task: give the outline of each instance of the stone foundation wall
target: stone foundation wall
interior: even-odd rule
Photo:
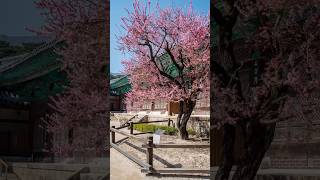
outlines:
[[[318,150],[320,146],[320,142],[300,143],[296,143],[278,142],[274,142],[271,146],[266,156],[271,158],[270,159],[270,163],[272,168],[296,168],[294,169],[301,168],[320,168],[320,151]]]
[[[320,159],[296,159],[292,158],[294,159],[271,159],[271,167],[274,168],[309,168],[320,168]]]
[[[320,180],[320,177],[312,176],[296,176],[280,175],[257,175],[254,180]]]

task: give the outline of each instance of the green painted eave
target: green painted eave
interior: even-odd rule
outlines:
[[[15,84],[10,86],[6,86],[5,88],[12,92],[13,92],[18,95],[19,95],[19,100],[22,101],[26,101],[30,102],[31,101],[48,99],[50,96],[54,96],[63,92],[64,89],[68,83],[67,79],[65,74],[59,70],[53,70],[53,71],[30,81],[28,81],[21,83]]]
[[[15,64],[12,67],[6,68],[0,72],[0,87],[13,85],[21,83],[32,80],[45,75],[53,71],[60,69],[61,65],[61,61],[58,61],[59,56],[54,52],[54,47],[60,44],[54,44],[46,49],[44,48],[31,53],[22,58]]]
[[[111,95],[120,95],[128,93],[132,88],[130,83],[129,80],[128,76],[124,75],[123,76],[113,79],[110,80],[110,87]]]
[[[68,83],[65,73],[61,71],[61,63],[59,60],[60,56],[55,53],[55,48],[63,46],[63,41],[55,41],[48,43],[43,46],[36,49],[29,54],[23,56],[19,59],[12,63],[7,63],[6,67],[3,63],[0,69],[0,89],[6,89],[20,97],[14,101],[24,102],[28,102],[47,99],[51,96],[54,96],[62,92]]]

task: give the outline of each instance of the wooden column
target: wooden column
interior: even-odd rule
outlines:
[[[130,134],[133,134],[133,122],[130,122]]]
[[[111,132],[112,143],[115,143],[115,133],[116,132],[112,131]],[[115,126],[112,126],[112,128],[115,128]]]
[[[148,140],[147,145],[148,145],[146,153],[147,157],[147,163],[151,165],[152,168],[153,164],[153,137],[151,136],[147,138],[149,139]]]
[[[221,165],[222,161],[222,149],[223,142],[222,144],[223,139],[223,135],[222,137],[223,132],[221,128],[220,130],[215,129],[211,129],[210,134],[210,166],[212,167]]]

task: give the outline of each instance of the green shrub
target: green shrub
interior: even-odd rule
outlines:
[[[197,134],[198,133],[194,130],[190,128],[188,129],[187,130],[188,134],[193,136]]]
[[[178,131],[176,128],[167,126],[151,124],[134,124],[133,129],[141,132],[149,132],[154,133],[158,129],[164,130],[164,134],[171,135],[176,135]]]

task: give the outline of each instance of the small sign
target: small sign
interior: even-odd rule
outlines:
[[[157,134],[153,134],[153,143],[156,144],[160,144],[161,136],[162,135]]]
[[[160,144],[161,138],[161,137],[164,133],[164,130],[158,129],[157,129],[155,133],[153,135],[153,143],[156,144]]]

